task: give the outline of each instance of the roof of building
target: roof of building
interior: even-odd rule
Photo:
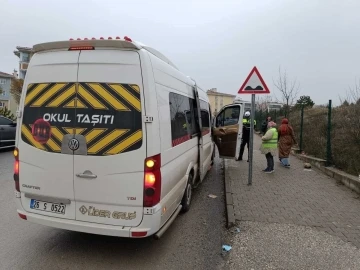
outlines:
[[[20,52],[31,52],[32,50],[32,48],[26,47],[17,46],[17,48],[16,46],[17,51],[14,51],[14,54],[19,57],[20,57]]]
[[[3,72],[0,71],[0,77],[13,78],[14,76],[10,74]]]
[[[233,97],[234,98],[237,96],[235,95],[225,93],[217,92],[209,90],[207,92],[208,95],[221,96]]]

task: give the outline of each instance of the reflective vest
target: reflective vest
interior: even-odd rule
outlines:
[[[244,126],[249,129],[250,128],[250,124],[251,120],[249,119],[244,118],[242,121],[243,122],[243,126]],[[254,118],[254,125],[256,125],[256,121]]]
[[[278,140],[278,132],[276,128],[271,128],[268,130],[272,130],[273,132],[273,134],[271,139],[267,141],[263,141],[262,144],[263,148],[270,149],[275,149],[277,148]]]

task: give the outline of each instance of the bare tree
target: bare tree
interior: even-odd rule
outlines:
[[[272,97],[269,95],[258,95],[257,94],[255,103],[256,105],[256,110],[259,111],[266,111],[268,107],[269,103],[273,102],[272,101]]]
[[[22,91],[24,81],[21,79],[16,78],[12,78],[11,83],[10,93],[11,93],[17,103],[18,104],[19,104]]]
[[[359,81],[355,83],[356,84],[352,87],[349,87],[348,91],[347,92],[347,100],[351,103],[360,104],[360,78]]]
[[[280,99],[276,98],[278,102],[282,102],[284,104],[285,116],[286,117],[288,117],[290,111],[290,107],[295,103],[299,92],[300,86],[300,85],[297,81],[297,79],[291,80],[288,77],[286,70],[282,72],[281,67],[279,67],[279,76],[277,80],[273,82],[275,86],[279,91],[281,95]]]

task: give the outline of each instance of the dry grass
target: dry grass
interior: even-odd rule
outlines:
[[[332,156],[333,164],[338,168],[348,173],[356,175],[360,175],[360,105],[351,105],[333,108],[332,113],[332,128],[331,137]],[[327,117],[328,109],[325,107],[317,107],[319,108],[305,109],[304,114],[303,139],[303,149],[305,153],[319,158],[326,159],[327,124]],[[294,111],[290,116],[290,123],[294,128],[299,144],[300,130],[300,111]]]

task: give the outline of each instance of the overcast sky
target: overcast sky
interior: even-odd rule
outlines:
[[[31,46],[37,43],[81,37],[122,36],[127,35],[133,39],[153,47],[169,57],[181,71],[197,80],[201,87],[207,89],[215,87],[221,92],[236,94],[239,88],[254,65],[256,65],[272,93],[277,92],[273,83],[277,76],[279,66],[287,70],[290,79],[297,79],[301,85],[300,95],[309,95],[317,104],[326,102],[331,99],[338,104],[339,96],[344,96],[347,88],[360,79],[360,0],[354,0],[217,0],[145,1],[101,0],[65,0],[59,1],[41,0],[0,0],[0,71],[10,73],[14,68],[18,69],[18,59],[13,53],[16,46]],[[243,97],[250,100],[249,96]]]

